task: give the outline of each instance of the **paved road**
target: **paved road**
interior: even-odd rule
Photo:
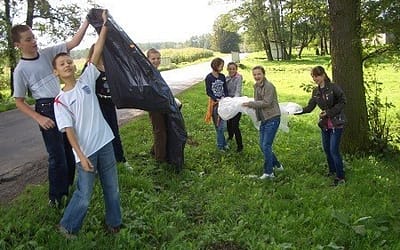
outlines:
[[[37,171],[32,169],[45,164],[37,164],[47,161],[45,148],[38,125],[31,119],[26,116],[21,112],[17,110],[8,111],[0,113],[0,184],[13,180],[18,176],[22,176],[27,170],[32,171]],[[204,79],[205,75],[210,72],[210,66],[208,62],[177,69],[161,72],[164,79],[170,87],[174,95],[181,92]],[[134,109],[118,109],[119,123],[122,125],[130,120],[134,117],[144,113],[144,111]],[[230,56],[223,59],[227,62],[231,60]]]

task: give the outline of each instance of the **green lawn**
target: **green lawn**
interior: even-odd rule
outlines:
[[[299,117],[293,115],[289,120],[290,133],[278,132],[273,148],[286,169],[272,181],[263,181],[247,177],[249,175],[262,175],[263,156],[258,146],[258,133],[247,116],[242,116],[241,125],[244,142],[244,152],[237,154],[234,149],[224,154],[217,152],[215,144],[215,131],[212,125],[205,124],[203,120],[207,101],[203,82],[178,96],[183,104],[183,114],[190,139],[185,149],[185,167],[181,174],[174,174],[169,166],[157,164],[148,154],[152,141],[151,126],[147,115],[134,120],[121,128],[122,140],[127,157],[134,170],[130,172],[119,165],[119,177],[124,227],[119,234],[112,236],[106,234],[102,227],[104,208],[100,186],[96,187],[88,214],[77,239],[68,241],[56,232],[55,227],[63,213],[47,207],[47,185],[31,186],[17,200],[0,208],[0,249],[363,249],[400,249],[399,235],[400,231],[400,184],[399,159],[387,157],[383,159],[372,156],[360,157],[345,155],[347,182],[344,186],[330,187],[332,180],[324,176],[327,171],[325,158],[321,148],[319,130],[316,124],[317,112]],[[241,71],[245,79],[245,94],[251,96],[253,83],[250,71],[253,66],[260,64],[265,66],[268,78],[276,85],[280,103],[289,101],[305,105],[310,95],[300,88],[301,83],[310,83],[310,69],[317,64],[327,67],[329,58],[308,57],[302,60],[287,62],[268,62],[253,55],[242,62]],[[388,67],[381,75],[385,85],[385,93],[398,102],[400,95],[394,76],[396,72]]]

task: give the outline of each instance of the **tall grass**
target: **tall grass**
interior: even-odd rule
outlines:
[[[252,174],[261,175],[263,159],[258,143],[258,133],[247,116],[243,116],[241,122],[244,150],[241,154],[231,150],[224,154],[216,151],[214,127],[203,122],[207,101],[203,81],[178,97],[184,105],[182,110],[190,139],[185,149],[185,166],[182,174],[174,174],[170,166],[157,164],[148,153],[152,143],[151,125],[148,116],[138,118],[121,128],[122,140],[127,157],[134,170],[130,172],[122,166],[118,166],[124,227],[118,235],[107,235],[102,227],[104,212],[101,190],[97,184],[82,230],[76,240],[66,240],[54,228],[63,213],[47,207],[47,185],[30,186],[17,200],[0,207],[0,249],[364,249],[400,249],[398,238],[400,228],[399,191],[400,193],[398,158],[381,160],[372,156],[362,158],[345,155],[347,183],[343,186],[335,187],[330,186],[332,180],[325,176],[327,170],[326,161],[321,148],[319,129],[316,124],[317,113],[291,118],[289,122],[290,129],[289,133],[278,132],[273,150],[286,169],[272,181],[264,181],[248,177]],[[301,83],[310,81],[309,69],[318,64],[326,66],[327,58],[313,58],[285,63],[272,63],[251,57],[242,63],[241,71],[245,79],[245,95],[252,96],[252,80],[249,70],[254,66],[260,64],[265,66],[268,78],[276,85],[280,102],[291,101],[305,105],[310,94],[300,90]]]

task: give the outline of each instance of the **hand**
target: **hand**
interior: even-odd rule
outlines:
[[[325,111],[322,111],[319,116],[321,118],[323,118],[327,115]]]
[[[41,115],[38,120],[39,125],[44,129],[47,130],[55,127],[55,122],[51,119],[45,116]]]
[[[249,107],[249,102],[246,102],[241,104],[243,105],[241,106],[245,107]]]
[[[105,25],[107,21],[108,17],[108,10],[106,9],[104,9],[102,13],[103,25]]]
[[[89,172],[94,172],[94,168],[92,164],[88,158],[87,157],[83,157],[83,159],[81,159],[81,164],[84,171]]]

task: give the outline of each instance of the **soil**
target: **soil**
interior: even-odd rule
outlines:
[[[0,204],[7,204],[17,197],[17,196],[23,192],[28,185],[32,185],[43,184],[47,179],[47,167],[48,163],[46,158],[44,158],[32,163],[28,163],[16,169],[11,173],[6,173],[8,174],[0,177]]]

